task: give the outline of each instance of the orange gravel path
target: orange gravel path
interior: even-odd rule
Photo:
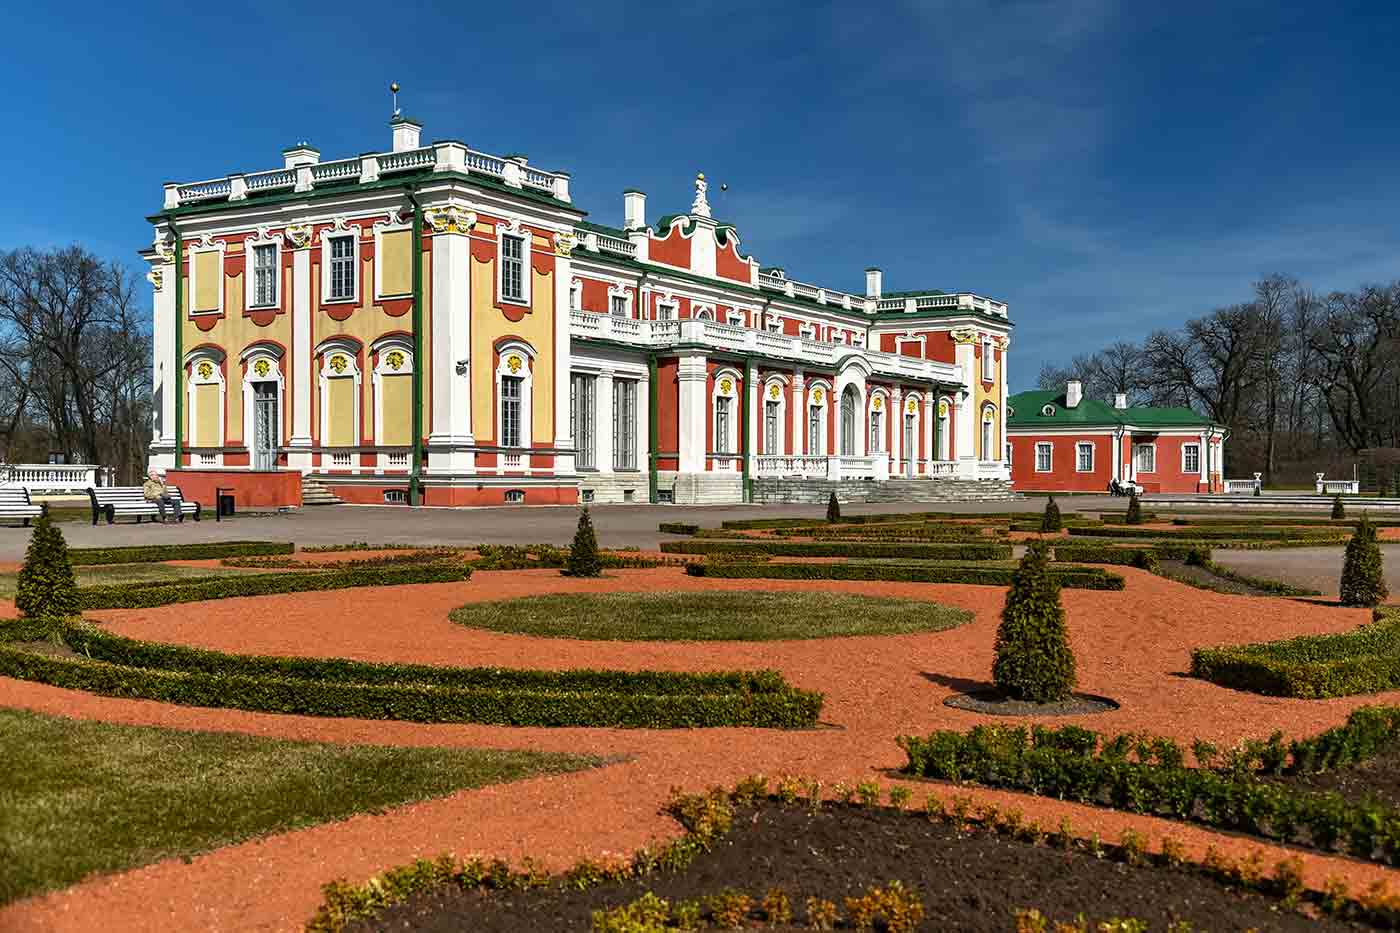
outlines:
[[[786,581],[726,581],[687,577],[677,568],[615,571],[602,581],[570,580],[553,571],[480,572],[468,583],[375,588],[251,598],[94,614],[120,633],[229,651],[470,665],[684,669],[777,667],[794,684],[825,692],[824,728],[796,732],[744,729],[677,731],[515,728],[330,719],[206,709],[108,698],[0,678],[0,705],[106,721],[339,742],[515,748],[629,756],[625,762],[588,772],[492,787],[218,850],[185,863],[175,860],[85,883],[0,910],[0,930],[175,929],[296,929],[320,904],[319,885],[340,875],[356,880],[413,858],[442,852],[540,858],[548,867],[564,867],[582,854],[623,853],[678,831],[658,810],[673,785],[694,790],[754,773],[811,775],[828,783],[876,779],[888,784],[904,757],[892,741],[899,733],[970,727],[989,718],[942,706],[945,695],[985,683],[1004,589],[961,585]],[[1182,676],[1192,646],[1342,630],[1364,623],[1368,613],[1286,600],[1232,596],[1200,591],[1129,568],[1114,568],[1129,580],[1125,592],[1063,591],[1082,690],[1112,696],[1124,705],[1115,713],[1072,720],[1104,731],[1136,730],[1227,743],[1279,729],[1290,735],[1313,733],[1343,721],[1348,711],[1366,703],[1400,702],[1400,695],[1303,702],[1236,693]],[[469,630],[446,620],[448,610],[465,602],[551,592],[672,589],[791,590],[815,588],[932,600],[974,610],[974,623],[929,635],[760,643],[622,643],[539,639]],[[1049,827],[1068,817],[1077,833],[1116,839],[1124,828],[1180,838],[1198,856],[1207,844],[1238,853],[1257,847],[1253,841],[1160,820],[997,791],[955,791],[1018,809]],[[1302,853],[1311,883],[1337,873],[1357,887],[1400,874],[1366,863]],[[916,801],[930,789],[948,797],[954,790],[915,783]],[[1270,846],[1269,864],[1284,855]]]

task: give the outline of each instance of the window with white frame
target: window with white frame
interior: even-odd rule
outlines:
[[[1009,441],[1004,444],[1005,460],[1008,466],[1010,466],[1012,462],[1012,456],[1013,446]]]
[[[697,319],[714,321],[714,312],[709,306],[699,306],[692,315]]]
[[[330,249],[328,298],[332,301],[353,300],[356,294],[355,234],[331,236],[327,241]]]
[[[576,451],[575,464],[577,469],[590,470],[596,468],[596,376],[574,373],[571,380],[570,428]]]
[[[615,317],[628,317],[627,296],[620,294],[614,294],[610,296],[610,314]]]
[[[1155,444],[1136,444],[1134,448],[1135,466],[1135,471],[1139,473],[1155,473]]]
[[[637,390],[638,384],[636,380],[615,379],[613,383],[613,433],[614,455],[613,465],[615,470],[635,470],[637,466]]]
[[[1182,448],[1182,469],[1184,473],[1200,473],[1200,445],[1197,443],[1190,444],[1184,444]]]
[[[883,452],[884,446],[883,412],[882,407],[875,407],[870,411],[869,426],[869,433],[870,437],[868,453],[872,455],[878,453]]]
[[[776,400],[770,399],[765,401],[764,412],[764,452],[768,454],[778,454],[782,452],[781,435],[781,403]]]
[[[522,440],[523,389],[524,378],[517,376],[502,376],[500,382],[500,407],[501,445],[505,447],[523,447]]]
[[[982,377],[984,381],[994,381],[996,376],[995,355],[993,342],[989,339],[984,339],[982,346]]]
[[[741,311],[730,311],[727,315],[727,323],[732,326],[744,326],[746,322],[745,314]]]
[[[675,302],[671,301],[658,302],[657,309],[657,320],[668,321],[676,319],[677,315],[677,306]]]
[[[277,305],[277,247],[274,243],[254,245],[252,252],[253,280],[253,307],[269,307]]]
[[[825,406],[820,404],[811,404],[809,408],[808,423],[808,435],[807,454],[815,456],[821,456],[825,454],[825,447],[826,435],[824,422]]]
[[[812,340],[816,340],[816,330],[813,324],[801,324],[799,327],[799,336],[805,339]]]
[[[768,332],[778,334],[783,333],[783,323],[781,318],[777,317],[769,317],[766,323],[766,328]]]
[[[1049,442],[1037,442],[1035,446],[1035,471],[1047,473],[1052,471],[1052,455],[1053,445]]]
[[[582,310],[582,295],[583,287],[580,281],[575,280],[571,283],[569,295],[569,306],[571,310],[576,311]]]
[[[726,396],[716,396],[715,403],[714,440],[716,453],[725,454],[730,453],[731,411],[732,399]]]
[[[500,296],[502,300],[518,302],[526,301],[525,282],[525,237],[521,235],[503,234],[501,240]]]
[[[992,460],[996,448],[995,427],[995,409],[989,405],[982,410],[981,429],[981,454],[984,460]]]
[[[1076,446],[1076,468],[1077,472],[1093,472],[1094,468],[1094,445],[1090,442],[1079,442]]]

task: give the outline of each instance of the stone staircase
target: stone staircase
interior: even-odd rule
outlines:
[[[753,502],[758,503],[792,503],[825,504],[833,491],[840,502],[941,502],[1007,500],[1016,498],[1008,481],[942,478],[934,479],[892,479],[882,482],[859,480],[834,480],[766,477],[753,480]]]
[[[343,500],[333,494],[318,480],[304,473],[301,479],[301,494],[303,506],[333,505],[342,504]]]
[[[713,472],[705,474],[680,474],[675,476],[673,491],[675,505],[704,505],[733,504],[743,501],[743,481],[739,473]]]

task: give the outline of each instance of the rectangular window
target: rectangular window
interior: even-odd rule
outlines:
[[[657,319],[665,321],[675,320],[676,316],[676,305],[669,303],[659,303],[657,310]]]
[[[1200,444],[1187,444],[1182,447],[1183,453],[1183,473],[1200,473]]]
[[[783,331],[783,324],[780,318],[770,318],[766,325],[768,332],[777,334],[781,334]]]
[[[505,447],[522,447],[522,393],[523,379],[519,377],[502,376],[500,387],[501,421],[501,444]]]
[[[622,317],[627,317],[627,300],[625,296],[619,295],[614,295],[610,297],[610,311],[613,316]]]
[[[571,381],[571,432],[576,448],[575,463],[577,469],[594,469],[596,465],[596,377],[590,375],[574,374]]]
[[[808,324],[804,324],[799,326],[799,333],[800,337],[810,340],[816,340],[816,332],[814,327]]]
[[[723,454],[730,453],[730,411],[731,399],[727,397],[716,397],[715,402],[715,423],[714,434],[715,452]]]
[[[769,400],[765,402],[764,419],[764,452],[768,454],[782,454],[781,434],[780,405],[778,401]]]
[[[333,237],[329,239],[330,251],[330,278],[329,299],[333,301],[354,299],[356,291],[354,245],[353,235]]]
[[[1155,444],[1140,444],[1135,446],[1135,468],[1137,473],[1155,473]]]
[[[614,469],[621,470],[635,470],[637,462],[636,452],[637,442],[637,382],[633,380],[615,380],[613,384],[613,417]]]
[[[745,315],[741,312],[730,312],[727,317],[727,323],[732,326],[739,326],[741,327],[745,325]]]
[[[1051,472],[1052,468],[1052,444],[1049,442],[1037,442],[1035,449],[1036,455],[1035,472]]]
[[[574,283],[570,288],[570,293],[569,297],[570,305],[570,309],[574,311],[582,310],[581,302],[582,288],[582,283]]]
[[[982,377],[984,381],[994,381],[996,372],[994,350],[993,343],[989,340],[983,342],[982,349],[982,368],[983,372]]]
[[[1012,463],[1012,444],[1008,441],[1005,445],[1005,461],[1009,467]]]
[[[869,453],[874,454],[883,450],[883,411],[876,410],[871,412],[870,419],[870,432]]]
[[[1094,466],[1094,444],[1086,442],[1081,442],[1076,445],[1077,455],[1077,472],[1093,472]]]
[[[809,409],[807,455],[822,456],[824,452],[823,406],[811,405]]]
[[[254,306],[263,307],[275,305],[277,301],[277,272],[275,267],[277,248],[274,244],[255,245],[253,249]]]
[[[525,301],[524,280],[524,236],[503,235],[501,242],[501,299],[512,301]]]

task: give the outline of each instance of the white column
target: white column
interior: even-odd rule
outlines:
[[[597,376],[596,383],[595,442],[596,446],[595,463],[597,470],[601,473],[612,473],[614,469],[613,404],[613,373],[603,372]]]
[[[922,444],[925,451],[927,475],[933,475],[934,462],[937,457],[937,453],[934,449],[935,428],[937,415],[937,393],[936,388],[930,394],[926,394],[924,399],[922,428],[923,438]]]
[[[957,468],[959,475],[974,479],[977,475],[977,465],[978,457],[975,446],[975,434],[978,426],[976,414],[970,396],[959,392],[954,401],[954,429],[956,434]]]
[[[637,448],[635,452],[635,464],[645,474],[649,468],[648,454],[650,441],[650,420],[649,407],[650,391],[649,378],[644,376],[637,380],[635,407],[636,428],[635,433]]]
[[[756,366],[745,368],[744,374],[745,388],[748,410],[748,419],[744,453],[750,477],[755,474],[756,464],[754,459],[759,433],[759,424],[761,419],[758,370]]]
[[[318,383],[318,375],[314,370],[311,341],[311,266],[309,248],[299,248],[293,254],[292,307],[292,340],[291,359],[287,368],[293,382],[292,405],[292,430],[288,446],[295,448],[310,448],[313,444],[311,421],[312,386]],[[308,449],[289,453],[288,462],[291,468],[307,473],[312,467],[312,453]]]
[[[679,358],[677,374],[678,388],[679,472],[699,473],[704,471],[706,462],[706,423],[708,406],[707,389],[707,358],[703,355],[690,355]]]
[[[572,277],[570,257],[556,254],[554,273],[554,352],[555,356],[554,417],[555,428],[554,445],[557,449],[571,449],[574,443],[570,430],[571,330],[570,297]],[[570,474],[575,472],[575,461],[573,455],[557,455],[555,461],[555,474]]]
[[[901,462],[904,458],[903,446],[904,440],[904,420],[905,414],[902,388],[895,386],[892,390],[890,408],[892,422],[891,427],[891,441],[890,448],[892,460],[891,474],[897,476],[904,476],[908,473],[906,466]]]
[[[152,277],[162,284],[153,294],[153,389],[155,417],[149,458],[151,467],[166,469],[174,468],[174,450],[176,382],[180,363],[175,357],[175,311],[176,275],[174,262],[162,262],[153,266]]]
[[[806,452],[806,420],[807,416],[805,400],[805,380],[803,371],[797,369],[793,375],[791,387],[790,409],[792,413],[792,428],[791,451],[793,456],[803,456]]]
[[[470,359],[471,299],[469,273],[469,236],[454,230],[435,234],[432,246],[432,325],[422,347],[432,358],[431,428],[428,438],[429,447],[446,449],[429,451],[428,472],[441,474],[474,472],[474,452],[464,449],[474,443],[471,421],[470,390],[471,367],[478,362]],[[459,374],[458,363],[464,364]]]
[[[1006,467],[1006,453],[1008,438],[1006,429],[1007,421],[1008,378],[1009,366],[1009,340],[1007,340],[1006,347],[1001,351],[1002,355],[1001,367],[999,373],[1001,393],[997,416],[996,432],[1001,448],[996,458]],[[1009,467],[1004,474],[1009,479]]]

